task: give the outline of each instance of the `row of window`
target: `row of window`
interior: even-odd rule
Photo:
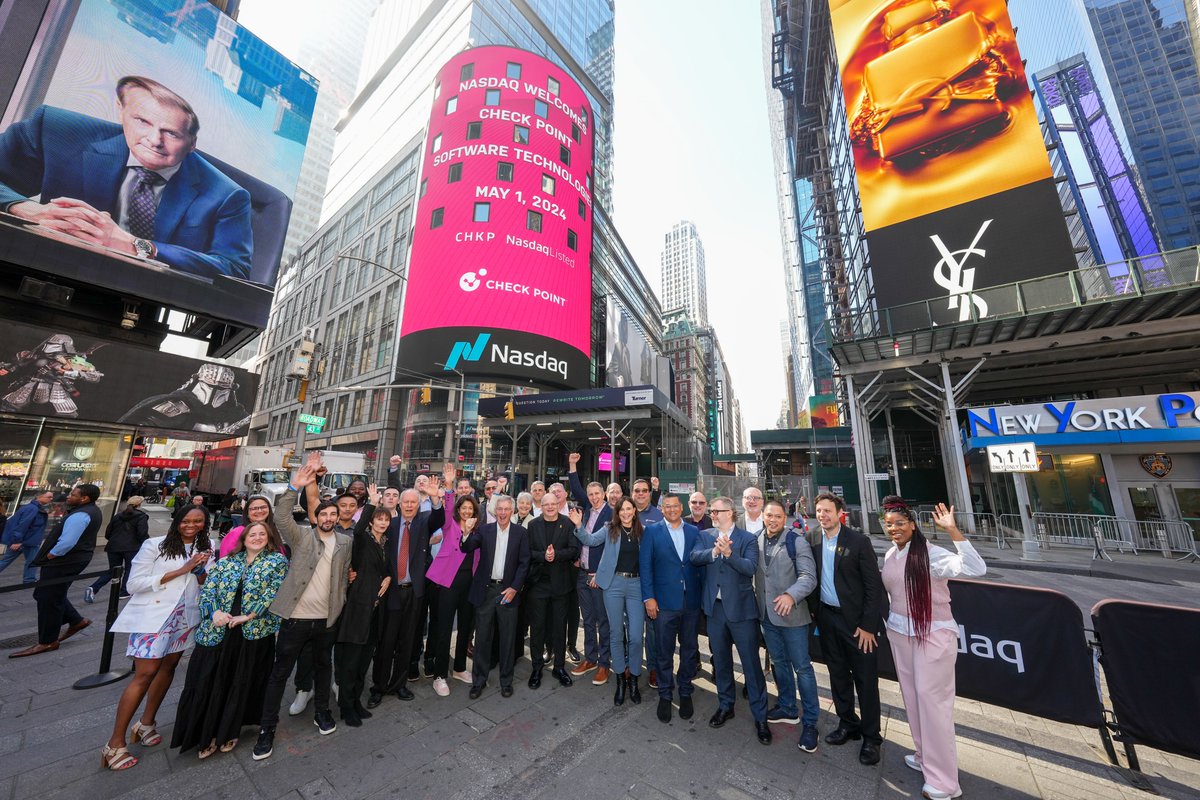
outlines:
[[[490,222],[491,202],[475,202],[473,208],[472,221],[476,223],[485,223]],[[531,232],[542,233],[544,216],[540,211],[527,210],[526,219],[526,229]],[[433,210],[431,214],[430,230],[442,227],[444,223],[445,211],[444,206]],[[578,235],[574,230],[568,229],[566,239],[567,247],[573,250],[577,250],[578,244]]]
[[[520,80],[523,68],[519,62],[506,62],[506,78],[510,80]],[[548,75],[546,87],[549,93],[556,96],[560,96],[561,86],[560,80]],[[460,81],[468,81],[474,77],[475,63],[467,63],[460,68]],[[440,96],[441,87],[439,82],[435,87],[435,97]]]
[[[344,394],[335,399],[327,400],[316,408],[328,421],[331,428],[340,429],[379,422],[382,418],[388,390],[379,389],[356,392],[352,395]],[[273,416],[268,429],[268,440],[273,441],[292,438],[297,432],[297,410]]]
[[[512,141],[517,144],[530,145],[530,127],[514,123]],[[483,121],[472,121],[467,124],[465,139],[469,141],[482,139]],[[559,144],[559,161],[566,166],[571,166],[571,150],[566,144]],[[434,136],[431,145],[431,153],[437,153],[442,149],[443,135],[439,133]]]
[[[496,172],[496,181],[513,183],[515,171],[515,164],[511,162],[498,161]],[[463,179],[463,162],[455,162],[448,165],[447,176],[447,184],[459,182]],[[543,172],[541,183],[541,191],[547,195],[554,196],[556,192],[557,178]],[[587,220],[587,206],[582,198],[577,198],[577,212],[581,220]],[[428,185],[428,179],[422,181],[420,196],[426,195]]]

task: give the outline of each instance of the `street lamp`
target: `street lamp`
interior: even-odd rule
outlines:
[[[367,264],[385,271],[405,281],[407,280],[407,276],[390,268],[371,260],[347,253],[338,253],[335,258],[338,259],[347,259],[356,261]]]
[[[465,375],[458,369],[436,361],[435,364],[455,373],[460,377],[460,391],[458,399],[458,422],[455,440],[455,446],[453,455],[456,456],[460,453],[463,431],[465,399]]]

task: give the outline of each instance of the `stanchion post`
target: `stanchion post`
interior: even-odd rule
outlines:
[[[112,568],[113,576],[109,584],[109,598],[106,612],[104,637],[100,664],[98,673],[81,678],[73,684],[73,689],[86,689],[109,685],[125,678],[132,674],[132,670],[111,671],[112,652],[115,636],[110,630],[118,615],[119,597],[123,574],[123,566],[116,566]]]

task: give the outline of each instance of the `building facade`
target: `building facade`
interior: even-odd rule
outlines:
[[[694,224],[686,220],[678,223],[666,234],[661,260],[662,301],[665,309],[685,309],[692,323],[702,327],[708,325],[706,262],[703,243]]]
[[[663,311],[663,341],[666,354],[671,361],[674,374],[675,404],[690,418],[697,445],[700,451],[707,450],[708,436],[707,403],[710,391],[707,368],[699,330],[692,322],[687,310],[682,308]]]

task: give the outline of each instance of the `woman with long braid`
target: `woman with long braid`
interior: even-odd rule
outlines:
[[[916,750],[914,755],[904,757],[907,766],[924,774],[923,797],[934,800],[960,797],[953,715],[958,628],[951,612],[948,579],[960,577],[979,577],[986,573],[986,564],[955,525],[953,508],[939,503],[933,515],[934,523],[949,534],[957,553],[929,544],[917,526],[915,511],[898,495],[883,498],[884,529],[894,545],[885,555],[881,578],[890,599],[887,633]]]

